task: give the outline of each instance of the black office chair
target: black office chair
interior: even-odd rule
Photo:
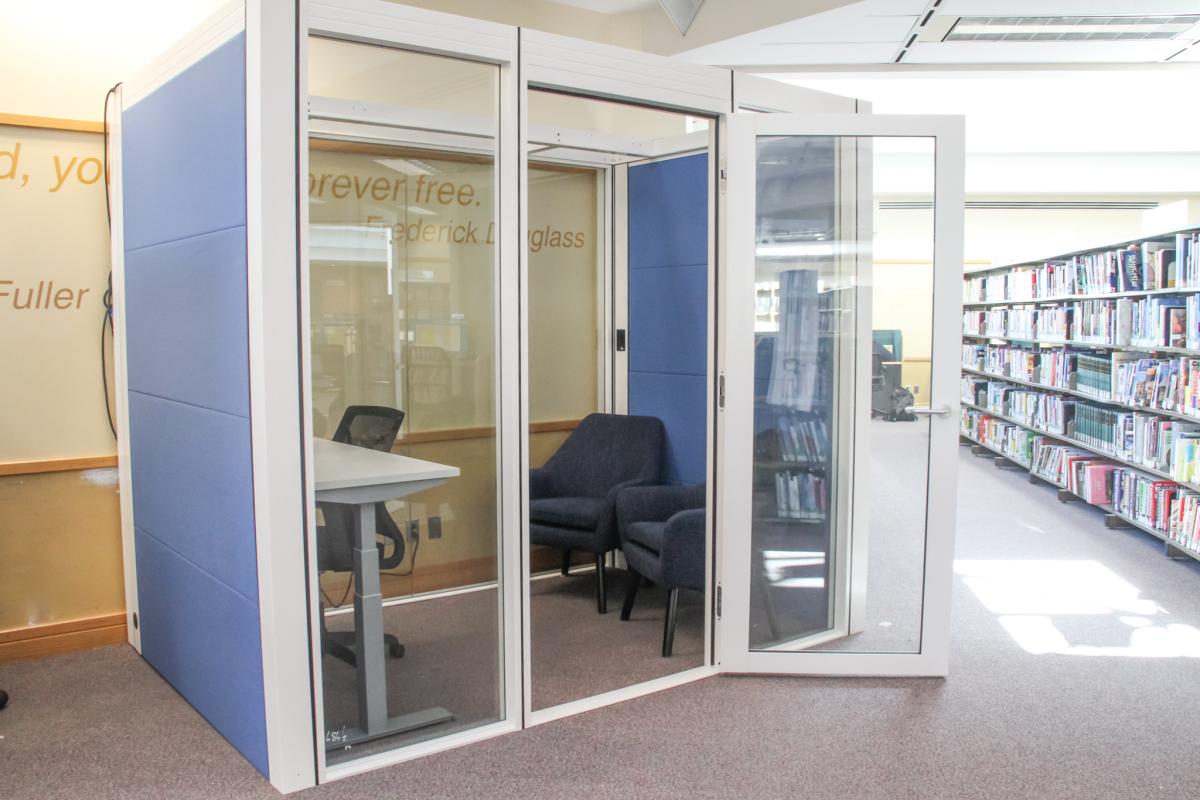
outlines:
[[[563,549],[563,574],[567,571],[571,550],[581,550],[595,554],[597,607],[600,614],[607,613],[607,597],[604,558],[607,552],[619,547],[615,508],[617,493],[624,488],[658,483],[664,440],[663,424],[658,418],[593,413],[585,417],[558,450],[542,468],[530,470],[530,542]]]
[[[404,418],[404,412],[392,408],[360,405],[347,407],[333,437],[333,441],[390,453]],[[318,571],[352,572],[354,545],[357,535],[354,506],[322,502],[317,504],[325,521],[318,531]],[[380,570],[391,569],[402,563],[405,553],[405,538],[388,511],[385,502],[375,504],[376,535],[385,541],[379,543]],[[322,604],[321,633],[323,652],[354,666],[356,662],[353,631],[327,631]],[[404,647],[394,635],[385,634],[384,641],[393,659],[404,656]],[[391,555],[386,554],[386,542],[391,542]]]

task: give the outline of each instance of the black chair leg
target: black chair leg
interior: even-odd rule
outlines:
[[[605,553],[598,553],[595,558],[596,570],[596,593],[598,613],[605,614],[607,610],[607,595],[606,586],[605,557]]]
[[[566,576],[570,573],[569,572],[571,561],[571,555],[572,551],[569,549],[564,549],[562,556],[561,569],[561,575]]]
[[[631,567],[627,565],[627,579],[626,590],[620,617],[620,619],[626,621],[630,619],[631,614],[635,601],[637,593],[642,581],[642,576]]]
[[[679,591],[678,587],[669,590],[667,600],[666,616],[662,648],[662,657],[669,657],[672,655],[678,595]]]

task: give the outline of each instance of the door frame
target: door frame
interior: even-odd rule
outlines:
[[[954,353],[960,316],[965,156],[963,118],[950,116],[823,114],[746,114],[729,119],[729,190],[720,197],[725,208],[724,277],[719,363],[727,386],[753,386],[753,364],[743,356],[743,340],[754,324],[752,294],[754,272],[756,140],[759,135],[855,137],[926,137],[935,139],[935,196],[931,406],[947,408],[947,414],[930,417],[924,580],[922,589],[921,642],[918,653],[861,653],[826,651],[749,651],[748,644],[750,573],[750,549],[745,537],[723,536],[717,585],[724,607],[717,620],[718,663],[721,672],[746,673],[836,675],[944,676],[948,670],[950,610],[954,545],[958,392],[954,381],[958,360]],[[747,531],[752,463],[753,404],[728,400],[720,416],[719,527],[726,532]],[[854,578],[856,561],[865,561],[865,549],[856,545],[866,532],[855,528],[866,518],[869,502],[867,437],[857,436],[850,445],[850,470],[838,469],[848,477],[854,494],[849,506],[850,542],[838,542],[850,552],[849,564],[839,564],[846,598],[865,589]],[[855,280],[856,340],[870,342],[870,292],[869,259],[862,259]],[[868,371],[861,356],[855,362],[854,429],[869,415]],[[853,177],[860,201],[871,192],[869,171],[856,169],[866,156],[858,152]],[[812,636],[808,646],[850,633],[852,623],[844,610],[837,613],[837,626],[845,625],[844,633]],[[839,174],[839,187],[847,185]]]
[[[717,129],[732,107],[730,71],[537,31],[521,28],[521,142],[528,138],[528,92],[532,88],[713,118],[714,135],[709,149],[710,195],[715,195],[720,142]],[[520,543],[522,563],[522,631],[524,726],[531,727],[717,674],[712,649],[713,590],[711,580],[706,587],[704,664],[659,678],[542,709],[533,709],[532,654],[529,583],[530,576],[528,508],[523,506]],[[608,220],[613,226],[601,236],[614,250],[610,259],[614,272],[609,294],[627,292],[626,257],[621,251],[627,242],[625,226],[616,219],[627,189],[627,165],[617,165],[610,169],[613,210]],[[613,368],[613,393],[623,388],[624,354],[613,356],[613,331],[624,312],[614,309],[602,339]],[[527,252],[521,251],[522,376],[528,375]],[[521,235],[527,236],[527,149],[521,148]],[[710,287],[715,287],[717,218],[710,203],[709,257]],[[709,353],[713,351],[715,323],[715,290],[709,288]],[[707,529],[709,576],[715,558],[713,517],[710,510]],[[708,431],[712,431],[716,377],[710,373],[708,392]],[[526,496],[529,465],[527,448],[523,447],[521,470],[522,501]],[[710,509],[715,446],[711,434],[708,448]],[[522,402],[522,430],[528,430],[528,398]],[[610,308],[618,297],[609,299]]]

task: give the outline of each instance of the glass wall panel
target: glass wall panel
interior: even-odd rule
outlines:
[[[331,763],[496,721],[502,717],[500,550],[497,462],[497,210],[495,205],[499,67],[354,43],[310,39],[311,96],[362,101],[367,121],[352,132],[314,119],[309,148],[309,254],[313,434],[316,441],[317,547],[325,652],[322,664],[327,756]],[[339,477],[354,483],[355,492],[339,491]]]
[[[910,406],[928,404],[932,305],[932,225],[933,143],[931,139],[777,136],[758,139],[754,451],[750,649],[792,649],[812,645],[811,636],[850,631],[851,635],[818,645],[817,649],[869,652],[919,652],[924,559],[930,420],[907,412]],[[851,489],[849,482],[854,451],[871,459],[857,474],[871,476]],[[868,360],[870,386],[855,387],[856,368]],[[866,285],[872,292],[868,303],[857,307],[855,285]]]

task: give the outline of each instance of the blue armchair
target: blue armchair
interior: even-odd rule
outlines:
[[[706,517],[706,493],[704,484],[690,486],[659,486],[624,489],[616,502],[622,548],[628,567],[628,582],[620,619],[629,620],[643,576],[668,590],[662,649],[663,658],[672,653],[679,588],[705,591]]]
[[[571,550],[581,550],[595,554],[597,609],[602,615],[608,609],[604,559],[606,554],[619,546],[615,507],[618,492],[625,488],[658,483],[664,439],[663,425],[658,418],[595,413],[585,417],[558,450],[543,467],[530,471],[530,543],[563,549],[563,574],[567,571]]]

